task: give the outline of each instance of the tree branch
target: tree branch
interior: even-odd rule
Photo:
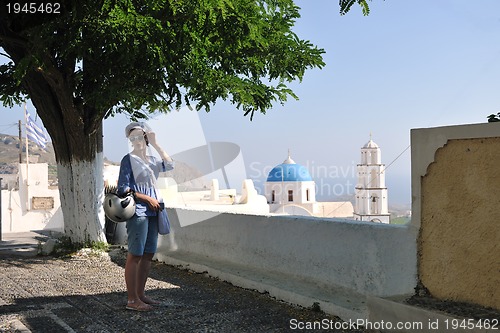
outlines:
[[[4,36],[0,35],[0,44],[3,44],[4,42],[13,44],[17,46],[22,47],[24,48],[28,46],[28,44],[27,42],[23,40],[18,38],[13,38],[8,36],[2,35]]]
[[[0,52],[0,55],[12,60],[13,60],[10,55],[6,53]]]

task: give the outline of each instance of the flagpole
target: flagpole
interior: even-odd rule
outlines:
[[[28,139],[28,130],[27,125],[28,121],[27,116],[27,107],[25,102],[25,115],[26,143],[25,142],[26,148],[26,193],[27,195],[26,208],[28,212],[30,210],[29,195],[29,158]]]
[[[22,162],[22,122],[20,119],[18,123],[19,147],[19,163],[21,166]]]
[[[28,212],[31,209],[29,191],[30,182],[29,171],[29,141],[27,140],[32,140],[34,142],[40,147],[46,151],[47,137],[44,132],[43,127],[44,126],[40,127],[32,120],[30,115],[27,111],[27,106],[25,102],[25,110],[26,132],[26,188],[27,198],[26,207]]]

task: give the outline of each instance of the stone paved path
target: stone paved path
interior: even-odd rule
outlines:
[[[125,253],[122,249],[114,249],[109,256],[94,256],[83,253],[67,258],[17,256],[10,253],[0,253],[0,332],[217,332],[365,332],[361,330],[299,330],[294,323],[306,325],[315,322],[328,323],[328,328],[333,328],[337,319],[321,313],[279,302],[264,294],[239,288],[204,275],[182,270],[160,263],[154,263],[150,279],[147,286],[149,295],[164,302],[147,314],[125,310],[126,297],[123,277]]]

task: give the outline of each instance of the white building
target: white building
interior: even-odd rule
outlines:
[[[60,207],[60,199],[59,190],[49,188],[48,173],[48,163],[23,163],[19,165],[18,181],[19,189],[11,188],[1,191],[1,195],[0,199],[2,203],[1,215],[1,232],[6,233],[29,232],[27,231],[40,230],[64,232],[64,223],[62,211]]]
[[[289,155],[287,159],[282,163],[274,167],[269,173],[265,186],[265,196],[269,205],[271,213],[325,217],[353,217],[353,207],[351,202],[316,202],[316,191],[315,184],[307,168],[294,162]]]
[[[385,165],[381,163],[381,152],[379,146],[374,142],[370,139],[361,149],[361,163],[357,165],[358,179],[356,189],[356,194],[354,212],[354,219],[361,221],[368,221],[386,223],[390,223],[390,215],[388,211],[388,203],[387,188],[385,184]]]

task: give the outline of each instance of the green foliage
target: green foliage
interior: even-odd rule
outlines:
[[[340,10],[340,14],[343,15],[347,14],[351,8],[355,3],[357,3],[361,6],[363,14],[365,16],[369,15],[370,11],[367,1],[367,0],[343,0],[339,0]],[[372,1],[370,0],[368,0],[368,1]]]
[[[196,108],[208,110],[218,99],[229,100],[251,118],[255,111],[264,113],[276,102],[284,103],[289,97],[298,98],[287,85],[294,80],[302,80],[306,69],[323,67],[322,50],[297,36],[292,29],[296,19],[300,17],[298,8],[292,0],[204,0],[200,1],[182,0],[89,0],[73,1],[62,1],[61,14],[7,14],[4,8],[0,9],[0,45],[13,61],[0,67],[0,98],[4,104],[11,105],[26,97],[28,87],[33,88],[34,73],[41,74],[54,91],[56,99],[71,98],[75,107],[85,114],[84,120],[97,122],[116,113],[126,113],[133,118],[145,118],[149,112],[159,111],[165,112],[183,105],[196,104]]]
[[[97,254],[105,252],[108,252],[110,247],[108,243],[104,242],[98,242],[87,240],[86,242],[82,243],[73,242],[68,236],[63,236],[58,239],[57,245],[54,248],[53,255],[61,257],[73,256],[78,252],[83,249],[90,249],[91,253]]]
[[[490,122],[500,122],[500,112],[496,114],[492,114],[487,117],[489,123]]]
[[[12,107],[16,104],[20,104],[26,99],[26,95],[21,86],[19,81],[15,80],[14,76],[15,68],[12,63],[0,65],[0,100],[4,106]]]

